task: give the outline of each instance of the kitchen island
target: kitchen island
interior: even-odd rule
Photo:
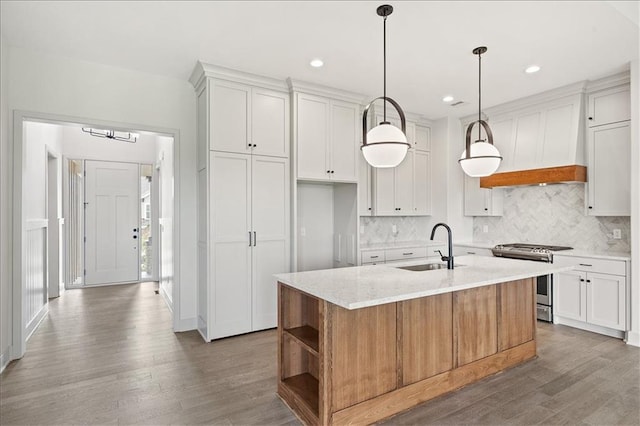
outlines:
[[[534,277],[571,269],[544,263],[477,256],[456,257],[456,268],[420,271],[407,270],[400,268],[425,263],[421,261],[284,274],[278,275],[278,394],[305,424],[369,424],[528,360],[536,357]]]

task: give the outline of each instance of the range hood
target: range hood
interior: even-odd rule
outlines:
[[[480,188],[486,188],[528,185],[561,183],[582,182],[583,183],[587,181],[587,170],[585,166],[579,165],[569,165],[565,166],[553,167],[497,173],[487,177],[480,178]]]

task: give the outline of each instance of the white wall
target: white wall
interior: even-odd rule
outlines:
[[[11,329],[12,303],[12,269],[11,200],[11,179],[12,167],[9,131],[10,113],[8,107],[8,91],[9,87],[8,80],[8,51],[4,39],[0,36],[0,153],[0,372],[4,369],[10,357],[12,333]]]
[[[636,346],[640,346],[640,59],[636,58],[631,64],[631,133],[631,246],[631,281],[630,285],[631,303],[631,326],[627,342]]]
[[[86,119],[81,121],[106,121],[120,123],[132,123],[132,127],[175,129],[179,132],[178,150],[179,154],[179,186],[175,193],[179,195],[180,209],[176,213],[179,218],[179,262],[176,273],[176,283],[178,287],[178,305],[173,307],[177,316],[174,326],[176,330],[194,329],[196,324],[195,249],[195,190],[196,186],[195,159],[195,93],[188,82],[135,71],[41,53],[25,49],[11,47],[8,52],[9,84],[11,88],[8,105],[10,109],[62,115]]]
[[[446,156],[447,174],[447,202],[448,206],[447,213],[447,220],[453,232],[454,241],[462,242],[467,241],[471,241],[473,236],[473,222],[472,218],[464,216],[464,173],[459,165],[458,160],[465,148],[464,144],[463,131],[461,123],[459,119],[454,117],[449,117],[439,121],[438,124],[442,126],[443,140],[447,140],[447,152]]]
[[[130,143],[102,138],[92,136],[82,131],[80,127],[70,126],[63,126],[63,132],[62,153],[66,158],[73,159],[85,159],[94,160],[128,162],[150,164],[154,164],[156,158],[157,142],[157,136],[153,134],[141,134],[136,143]]]

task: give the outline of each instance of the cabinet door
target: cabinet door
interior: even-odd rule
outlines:
[[[395,205],[398,215],[415,215],[413,202],[414,192],[414,158],[415,154],[413,150],[409,150],[405,158],[400,165],[395,168]]]
[[[210,150],[243,153],[250,153],[249,140],[250,104],[251,90],[249,86],[221,81],[213,81],[210,93]]]
[[[252,227],[254,234],[252,261],[252,330],[258,330],[276,327],[277,323],[277,285],[272,275],[290,271],[289,226],[289,189],[290,185],[288,160],[283,158],[252,156]]]
[[[591,127],[618,122],[630,120],[630,90],[628,86],[623,86],[615,88],[601,91],[590,94],[588,100],[588,126]]]
[[[290,133],[289,126],[290,115],[289,108],[289,94],[258,88],[253,88],[251,94],[251,138],[250,142],[253,146],[252,151],[255,154],[284,157],[288,157],[289,153],[289,137]]]
[[[577,126],[574,126],[578,116],[576,111],[579,107],[579,103],[566,103],[568,104],[558,105],[545,111],[542,148],[541,161],[538,167],[545,167],[564,166],[576,163],[576,146],[569,141],[577,141]]]
[[[587,301],[586,311],[587,315],[586,319],[589,323],[624,331],[626,327],[626,280],[624,276],[619,276],[595,273],[588,273],[586,277]]]
[[[470,177],[465,174],[464,189],[464,216],[489,216],[489,203],[487,198],[491,196],[490,189],[480,188],[479,178]]]
[[[428,127],[416,124],[415,127],[415,132],[414,147],[416,151],[430,151],[431,137],[431,129]]]
[[[354,104],[336,101],[331,101],[330,109],[331,113],[331,136],[330,155],[331,159],[330,166],[332,180],[355,182],[357,181],[357,154],[359,150],[358,141],[358,106]]]
[[[211,169],[210,180],[210,214],[211,244],[210,259],[209,340],[243,333],[251,331],[251,251],[249,233],[251,229],[251,155],[214,152],[211,156],[210,165]]]
[[[392,216],[398,213],[395,209],[395,168],[377,168],[373,170],[374,184],[374,201],[374,212],[376,216]]]
[[[589,155],[588,164],[588,214],[594,216],[630,216],[630,210],[630,125],[628,121],[620,123],[590,128],[588,132]]]
[[[330,178],[330,173],[328,157],[329,120],[330,116],[329,107],[329,99],[298,93],[297,98],[297,179],[326,180]]]
[[[431,161],[429,152],[415,151],[414,156],[414,213],[417,215],[431,215],[431,184],[432,180],[431,171]]]
[[[371,216],[372,214],[371,178],[372,171],[370,166],[361,154],[359,154],[359,172],[358,189],[359,211],[359,216]]]
[[[586,304],[586,285],[585,281],[586,273],[577,271],[569,271],[571,272],[556,273],[553,277],[553,301],[554,315],[581,321],[586,321],[586,314],[585,310]]]
[[[513,170],[515,136],[514,127],[514,118],[498,119],[489,121],[489,125],[492,131],[494,139],[494,145],[498,150],[503,158],[497,172],[504,172]]]

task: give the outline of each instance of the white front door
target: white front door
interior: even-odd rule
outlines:
[[[139,164],[95,161],[86,161],[85,218],[85,285],[104,284],[139,281]]]

